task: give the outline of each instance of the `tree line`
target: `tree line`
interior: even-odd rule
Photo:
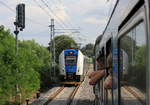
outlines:
[[[0,26],[0,105],[10,105],[19,103],[24,102],[26,98],[30,97],[33,93],[40,89],[44,88],[47,83],[48,85],[49,79],[50,78],[46,76],[49,74],[50,62],[50,56],[49,52],[46,47],[44,47],[40,45],[33,40],[23,41],[19,41],[19,53],[17,56],[15,50],[16,48],[15,43],[15,39],[13,35],[10,31],[5,29],[4,26]],[[45,80],[43,77],[44,74]]]
[[[19,53],[17,56],[16,53],[15,39],[14,37],[10,30],[5,29],[4,26],[0,26],[0,105],[11,105],[24,102],[26,98],[32,97],[32,93],[34,93],[39,90],[43,90],[49,87],[50,83],[51,83],[50,74],[50,63],[51,63],[50,59],[51,55],[48,47],[42,46],[37,43],[33,40],[29,40],[19,41]],[[63,35],[55,37],[56,45],[56,61],[58,64],[58,57],[62,50],[69,48],[75,48],[80,49],[76,42],[70,37],[65,35]],[[90,51],[86,51],[86,45],[83,50],[83,52],[88,52],[92,53]],[[88,49],[91,49],[91,45],[90,48]]]

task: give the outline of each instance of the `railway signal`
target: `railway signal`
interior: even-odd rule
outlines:
[[[14,32],[16,36],[16,54],[18,54],[18,38],[19,30],[22,31],[23,31],[23,30],[25,27],[25,4],[21,3],[22,4],[18,4],[16,8],[16,21],[14,23],[15,27],[16,27]]]
[[[16,18],[16,22],[18,26],[20,29],[21,30],[23,30],[25,27],[25,4],[18,4],[16,8],[17,15]]]
[[[23,30],[25,27],[25,4],[21,3],[23,4],[18,4],[16,8],[16,21],[14,22],[15,28],[14,34],[16,35],[16,55],[17,57],[19,52],[18,49],[18,37],[19,31],[23,31]],[[19,99],[21,104],[21,95],[19,89],[18,83],[16,83],[16,95],[19,94]],[[20,72],[19,71],[17,67],[16,69],[16,73]],[[16,82],[18,78],[19,77],[16,77]]]

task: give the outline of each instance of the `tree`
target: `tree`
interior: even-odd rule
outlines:
[[[11,34],[9,30],[5,30],[4,26],[0,26],[0,105],[7,104],[5,105],[9,105],[12,103],[16,102],[20,102],[20,99],[18,99],[18,94],[21,94],[21,102],[24,102],[26,98],[30,97],[32,94],[34,92],[40,89],[40,88],[44,88],[46,85],[44,84],[49,84],[50,80],[49,74],[50,62],[50,55],[48,51],[45,47],[41,46],[33,40],[31,41],[19,41],[19,53],[20,54],[16,55],[15,48],[16,48],[15,43],[15,39],[13,35]],[[20,91],[15,91],[18,90]],[[16,87],[17,85],[17,89]]]
[[[14,83],[16,82],[14,77],[13,74],[14,73],[12,69],[12,63],[14,62],[15,58],[15,42],[14,38],[11,34],[9,30],[5,30],[4,27],[5,26],[0,26],[0,98],[1,96],[0,101],[0,105],[4,104],[4,103],[10,99],[10,98],[14,93]]]
[[[81,50],[83,54],[89,57],[91,57],[95,54],[93,54],[94,45],[90,43],[86,45],[81,49]]]
[[[78,49],[77,43],[73,40],[74,39],[66,35],[59,35],[61,36],[57,36],[54,38],[56,47],[56,61],[58,64],[59,55],[63,50],[73,48],[74,49]]]
[[[50,78],[50,54],[46,47],[41,46],[33,40],[32,41],[30,40],[26,41],[23,41],[20,45],[21,48],[26,49],[26,53],[30,52],[31,55],[29,56],[30,58],[28,60],[33,62],[30,62],[30,65],[32,65],[33,69],[39,73],[40,77],[40,89],[42,90],[48,87],[49,87],[50,81],[51,81]]]

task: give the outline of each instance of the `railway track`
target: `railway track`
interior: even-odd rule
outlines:
[[[54,94],[52,94],[49,98],[43,105],[48,105],[60,92],[64,90],[62,89],[66,88],[64,86],[60,87]]]
[[[146,105],[146,104],[142,99],[140,95],[138,94],[132,89],[130,87],[124,86],[123,88],[133,95],[142,105]]]
[[[54,100],[55,100],[56,97],[64,90],[65,90],[65,89],[64,85],[63,87],[61,87],[53,94],[49,97],[49,99],[42,105],[49,105],[53,103],[50,103]],[[70,93],[71,94],[68,94],[66,101],[67,104],[65,105],[70,105],[72,102],[76,93],[77,93],[78,88],[79,90],[80,85],[78,85],[75,87],[74,88]],[[61,103],[60,102],[60,104],[61,104]]]
[[[77,85],[72,92],[69,97],[67,101],[67,105],[71,105],[72,102],[76,93],[77,93],[78,88],[79,90],[80,85]]]

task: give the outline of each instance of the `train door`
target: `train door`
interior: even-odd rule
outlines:
[[[120,99],[119,101],[120,105],[149,105],[150,103],[148,103],[149,97],[149,85],[149,81],[148,76],[149,78],[148,72],[149,74],[148,67],[149,63],[148,62],[149,55],[148,50],[148,38],[146,20],[145,11],[145,7],[142,7],[138,10],[137,10],[135,14],[131,17],[127,23],[128,23],[119,33],[119,38],[118,42],[119,48],[119,72],[120,86],[119,90],[120,94]]]

